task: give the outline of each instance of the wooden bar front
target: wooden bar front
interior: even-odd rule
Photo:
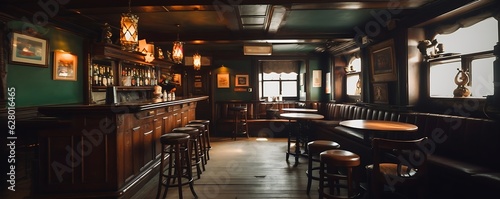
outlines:
[[[59,128],[55,125],[53,129],[43,130],[38,133],[39,141],[39,167],[35,182],[35,195],[39,198],[87,198],[91,197],[104,198],[128,198],[147,181],[158,174],[158,168],[161,147],[159,139],[162,134],[170,132],[173,128],[186,125],[189,120],[195,119],[195,111],[197,102],[209,98],[205,96],[182,99],[182,98],[172,101],[152,100],[147,102],[112,105],[77,105],[40,107],[39,112],[47,116],[62,118],[71,123],[70,127]]]

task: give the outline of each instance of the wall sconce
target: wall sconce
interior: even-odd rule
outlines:
[[[120,39],[122,50],[131,51],[135,51],[137,47],[138,43],[138,21],[139,17],[138,16],[131,13],[130,2],[130,0],[129,1],[129,12],[127,13],[122,13],[121,18],[121,23]]]
[[[194,70],[200,70],[201,68],[201,55],[197,53],[196,52],[193,56],[193,66]]]

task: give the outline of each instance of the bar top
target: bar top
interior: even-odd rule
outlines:
[[[38,107],[38,112],[39,112],[47,116],[56,116],[76,114],[84,112],[88,114],[109,114],[116,113],[114,114],[127,113],[133,113],[146,110],[187,103],[200,101],[208,99],[208,96],[194,96],[192,97],[178,97],[174,100],[153,99],[149,100],[139,101],[134,102],[118,103],[113,105],[103,104],[92,104],[88,105],[80,104],[56,105],[44,106]]]

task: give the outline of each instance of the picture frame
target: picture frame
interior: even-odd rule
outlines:
[[[387,83],[373,83],[373,102],[376,103],[383,104],[387,104],[389,103],[388,94],[388,87]]]
[[[312,87],[321,87],[322,85],[322,74],[321,76],[322,71],[320,70],[313,70],[313,76],[312,78],[313,82]]]
[[[248,87],[249,85],[249,75],[236,75],[235,78],[235,87]]]
[[[222,74],[217,74],[217,87],[220,88],[228,88],[230,87],[229,74],[227,73],[220,73]]]
[[[77,79],[78,60],[77,56],[68,52],[60,51],[54,51],[53,72],[53,80],[57,80],[76,81]]]
[[[182,85],[182,75],[179,73],[174,73],[172,77],[172,82],[177,85],[180,86]]]
[[[21,34],[22,33],[12,32],[10,56],[9,57],[10,63],[15,64],[32,66],[43,67],[48,68],[48,49],[49,49],[47,40],[42,38]]]
[[[397,81],[397,69],[395,63],[395,54],[394,40],[390,39],[375,45],[370,48],[371,64],[371,73],[373,82],[380,82]]]

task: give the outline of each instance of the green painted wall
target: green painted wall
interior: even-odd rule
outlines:
[[[217,101],[240,100],[246,101],[250,101],[254,99],[252,99],[253,93],[246,91],[242,92],[238,92],[234,91],[235,87],[235,75],[249,75],[249,85],[251,86],[256,83],[251,81],[253,78],[252,70],[251,59],[246,59],[244,60],[220,60],[214,61],[214,65],[219,67],[215,68],[212,72],[213,77],[214,93],[214,100]],[[229,82],[230,88],[217,88],[217,74],[223,74],[228,72],[230,80]],[[249,87],[237,87],[246,89]],[[252,87],[254,91],[256,89]]]
[[[84,39],[69,32],[53,28],[41,27],[42,33],[41,37],[48,40],[48,67],[46,68],[12,64],[7,64],[7,87],[15,87],[16,91],[16,107],[25,107],[56,104],[60,104],[83,103],[83,45]],[[77,81],[59,81],[52,80],[53,64],[53,54],[54,50],[64,50],[78,56],[78,60]],[[16,31],[20,31],[24,23],[17,21],[10,21],[7,26]]]

